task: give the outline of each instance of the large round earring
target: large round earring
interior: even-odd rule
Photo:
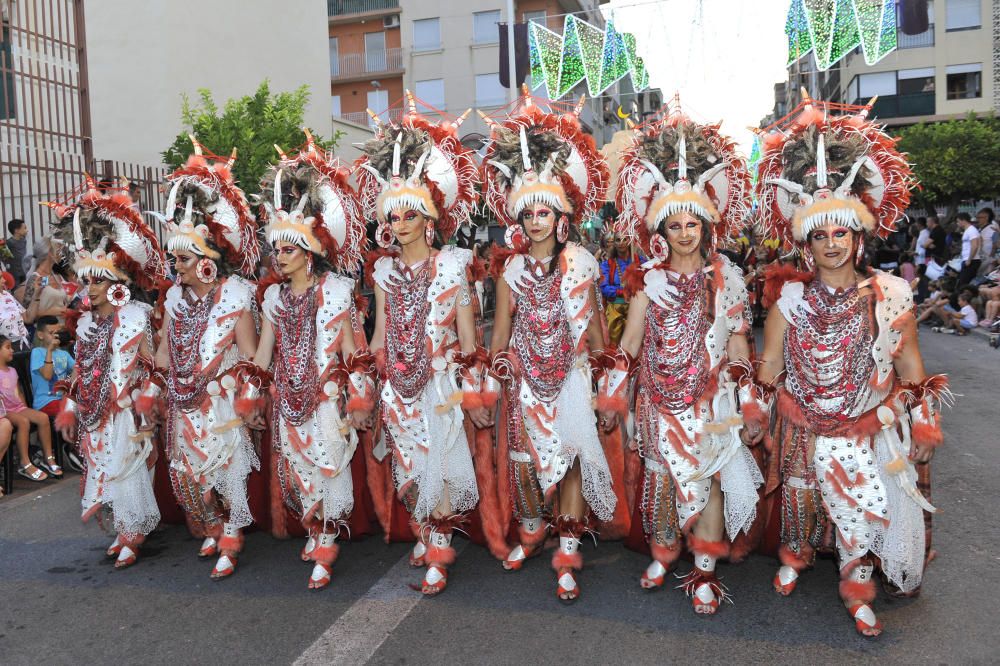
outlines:
[[[658,233],[654,233],[650,239],[649,244],[650,251],[653,256],[660,261],[666,261],[669,259],[670,249],[669,243]]]
[[[131,293],[127,285],[120,283],[115,283],[107,289],[106,293],[109,303],[116,307],[121,307],[127,304],[131,298]]]
[[[203,284],[210,284],[216,280],[218,274],[218,270],[215,262],[207,258],[201,258],[196,265],[196,276]]]
[[[394,237],[391,227],[387,222],[380,222],[377,227],[376,232],[376,241],[379,246],[384,249],[388,249],[393,245]]]
[[[425,239],[428,246],[433,245],[435,233],[435,228],[433,220],[428,219],[425,226]]]
[[[556,230],[557,241],[562,244],[568,240],[569,234],[569,222],[567,217],[564,215],[559,218]]]
[[[520,224],[515,224],[507,227],[504,240],[506,246],[519,253],[523,253],[527,251],[527,239]]]

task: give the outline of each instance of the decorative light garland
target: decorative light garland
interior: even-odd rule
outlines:
[[[867,65],[873,65],[897,48],[896,0],[792,0],[787,14],[785,31],[788,38],[788,65],[813,50],[818,70],[827,70],[855,48],[861,46]]]
[[[564,96],[585,78],[591,98],[599,95],[624,76],[631,75],[633,87],[637,92],[646,89],[649,84],[649,76],[642,59],[637,55],[635,35],[618,32],[610,20],[603,29],[569,14],[564,18],[564,28],[562,36],[535,22],[529,23],[529,44],[532,86],[537,89],[544,83],[548,98],[555,100]]]

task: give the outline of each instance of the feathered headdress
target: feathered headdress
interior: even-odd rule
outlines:
[[[457,131],[469,111],[454,120],[434,123],[418,113],[414,96],[407,90],[407,112],[398,124],[383,124],[373,112],[368,112],[376,123],[375,137],[362,146],[363,155],[355,162],[362,208],[367,218],[376,218],[384,224],[392,211],[410,207],[435,220],[435,227],[445,242],[454,234],[458,226],[468,221],[475,207],[478,170],[471,150],[461,144]]]
[[[619,231],[640,244],[644,252],[651,252],[650,242],[664,219],[675,213],[686,211],[709,223],[705,231],[712,234],[713,243],[737,235],[747,221],[750,208],[751,178],[745,159],[738,153],[734,142],[719,132],[719,125],[700,124],[693,121],[677,107],[666,117],[642,128],[636,127],[633,142],[623,153],[615,206],[621,211],[617,226]]]
[[[518,110],[505,119],[498,122],[481,113],[491,130],[491,138],[483,163],[483,174],[486,202],[499,221],[506,225],[513,225],[524,208],[535,203],[544,203],[559,211],[572,215],[573,222],[577,224],[594,213],[602,204],[608,186],[609,174],[605,160],[597,149],[593,138],[584,132],[579,121],[584,99],[570,112],[562,114],[544,110],[534,102],[525,87]]]
[[[327,259],[337,270],[347,273],[356,271],[360,266],[366,245],[365,224],[358,197],[348,182],[349,172],[333,154],[317,147],[309,130],[303,129],[307,138],[306,147],[290,158],[276,145],[281,161],[269,169],[262,182],[261,199],[269,220],[266,230],[267,242],[272,244],[280,240],[294,244]]]
[[[82,193],[76,200],[63,203],[41,202],[46,206],[52,208],[58,219],[56,223],[58,236],[75,254],[74,270],[79,278],[90,277],[134,284],[145,290],[156,288],[166,277],[164,254],[154,233],[145,223],[128,194],[127,181],[121,188],[109,187],[102,193],[93,179],[85,173],[85,182]]]
[[[231,172],[236,156],[236,149],[225,163],[216,155],[208,154],[194,136],[190,136],[195,150],[185,165],[167,177],[170,189],[165,212],[168,234],[166,248],[167,252],[185,251],[223,263],[219,265],[219,271],[234,270],[247,277],[252,277],[260,258],[257,227],[243,191],[237,186]]]
[[[788,247],[794,242],[804,243],[813,229],[830,224],[842,224],[852,229],[887,237],[908,206],[913,179],[910,165],[895,147],[896,141],[867,117],[874,100],[865,106],[845,105],[814,101],[803,90],[803,101],[785,122],[776,123],[763,141],[763,153],[758,166],[757,195],[760,202],[762,223],[767,236],[781,239]],[[846,113],[831,117],[830,111]]]

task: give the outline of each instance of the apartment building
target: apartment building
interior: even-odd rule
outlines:
[[[779,109],[792,109],[798,101],[800,86],[804,86],[813,96],[840,102],[863,104],[878,95],[872,114],[891,127],[963,117],[970,112],[982,115],[1000,109],[1000,42],[995,42],[995,35],[1000,35],[1000,4],[991,0],[932,0],[928,2],[928,28],[917,34],[906,34],[899,29],[897,36],[897,49],[873,66],[866,64],[859,49],[825,72],[817,71],[812,53],[790,65],[788,85],[776,90],[776,114]]]
[[[411,90],[423,103],[454,117],[471,107],[488,113],[508,104],[511,92],[500,84],[500,45],[497,25],[508,22],[505,0],[467,0],[436,3],[418,0],[328,0],[331,74],[331,111],[334,127],[351,133],[369,128],[370,122],[365,110],[369,107],[383,119],[397,120],[402,113],[404,88]],[[632,101],[641,102],[640,113],[663,100],[658,91],[640,96],[632,91],[626,79],[608,91],[615,99],[589,100],[580,118],[600,144],[608,141],[621,122],[615,113],[619,103],[630,109]],[[596,25],[605,25],[596,0],[519,0],[515,3],[515,22],[535,21],[560,34],[567,12]],[[483,121],[473,113],[462,127],[462,134],[473,142],[489,133]],[[577,96],[586,89],[583,84],[571,94]],[[544,97],[544,87],[534,93]]]

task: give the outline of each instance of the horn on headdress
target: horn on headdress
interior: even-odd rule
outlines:
[[[281,178],[283,173],[283,169],[279,169],[276,174],[274,185],[274,205],[275,211],[282,210]]]
[[[234,146],[231,152],[231,154],[225,165],[226,169],[231,169],[236,161],[237,155],[237,147]]]
[[[400,176],[401,158],[401,141],[403,132],[401,131],[397,134],[393,150],[392,175],[395,176]]]
[[[522,124],[519,129],[519,138],[521,151],[522,163],[523,169],[527,172],[532,170],[532,166],[530,158],[530,153],[525,128]]]
[[[203,155],[203,146],[196,138],[193,134],[189,134],[189,138],[193,145],[194,151],[196,155],[201,156]]]

